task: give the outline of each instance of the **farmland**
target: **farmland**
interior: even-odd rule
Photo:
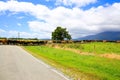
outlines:
[[[119,80],[120,78],[120,59],[116,58],[101,57],[100,55],[105,54],[114,54],[119,56],[120,52],[120,44],[116,43],[101,43],[95,42],[93,43],[88,43],[82,44],[78,43],[64,44],[52,44],[40,46],[24,46],[24,50],[25,49],[31,53],[34,56],[41,59],[47,63],[55,67],[76,80]],[[80,52],[79,54],[77,54],[79,53],[73,50],[81,51]],[[80,53],[84,53],[87,54],[87,55],[80,54]],[[88,55],[89,52],[89,54],[95,54],[93,55]]]
[[[96,42],[92,42],[90,43],[80,44],[80,43],[66,44],[67,45],[62,44],[58,44],[56,45],[62,48],[70,48],[79,50],[83,52],[86,52],[100,54],[111,53],[120,54],[120,44],[116,43],[106,42],[108,43]]]

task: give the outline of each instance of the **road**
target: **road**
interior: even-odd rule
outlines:
[[[0,80],[70,80],[62,74],[57,71],[53,68],[49,66],[40,60],[37,59],[21,48],[22,47],[16,46],[4,45],[0,45]]]

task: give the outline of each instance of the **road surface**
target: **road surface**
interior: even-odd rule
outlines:
[[[20,47],[16,46],[4,45],[0,45],[0,80],[70,80],[63,75],[57,71],[53,68],[47,65],[43,62],[40,60],[38,60],[32,56],[27,52]]]

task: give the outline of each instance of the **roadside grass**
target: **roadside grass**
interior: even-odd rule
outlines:
[[[77,54],[71,51],[59,49],[54,48],[46,46],[24,46],[24,47],[27,51],[31,52],[32,55],[38,58],[44,59],[43,60],[51,65],[56,67],[61,70],[66,74],[68,74],[68,75],[76,80],[120,80],[120,60],[111,59],[95,56],[87,55],[83,55]],[[96,42],[95,44],[97,44]]]
[[[120,54],[120,43],[116,43],[106,42],[105,43],[101,42],[92,42],[90,43],[86,43],[80,44],[82,43],[77,43],[63,44],[58,44],[58,46],[66,48],[70,48],[79,50],[83,52],[93,53],[100,54],[109,53],[110,54],[111,53]]]

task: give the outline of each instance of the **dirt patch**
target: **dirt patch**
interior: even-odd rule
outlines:
[[[74,52],[78,54],[85,55],[96,55],[93,53],[83,52],[77,49],[67,48],[64,47],[62,48],[57,45],[53,46],[52,47],[59,49],[61,49],[66,50]]]
[[[79,50],[75,49],[68,48],[64,48],[64,50],[68,50],[82,55],[96,55],[93,53],[83,52]]]
[[[102,54],[99,56],[107,58],[116,59],[120,60],[120,55],[116,54]]]

